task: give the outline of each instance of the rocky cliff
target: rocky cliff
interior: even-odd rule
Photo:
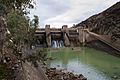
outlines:
[[[98,14],[94,15],[90,17],[84,21],[83,21],[75,26],[76,27],[81,26],[89,28],[92,32],[94,32],[98,34],[105,34],[115,36],[115,37],[120,39],[120,2],[118,2],[106,10]]]

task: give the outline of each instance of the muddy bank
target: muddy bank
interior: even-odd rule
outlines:
[[[86,44],[87,47],[95,48],[95,49],[107,52],[108,53],[115,56],[120,57],[120,52],[117,51],[111,47],[106,44],[105,44],[102,42],[98,40],[94,41],[87,43]]]

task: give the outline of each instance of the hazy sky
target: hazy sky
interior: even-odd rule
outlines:
[[[44,27],[46,24],[50,24],[52,28],[53,27],[60,28],[64,24],[69,26],[70,27],[74,24],[76,24],[80,22],[97,13],[99,13],[103,11],[120,0],[36,0],[36,8],[33,10],[31,10],[31,16],[36,15],[40,16],[39,17],[40,23],[40,27]]]

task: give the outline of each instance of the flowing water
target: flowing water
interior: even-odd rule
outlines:
[[[55,48],[60,48],[64,46],[64,43],[61,39],[60,41],[56,40],[52,40],[52,47]]]
[[[52,49],[48,54],[49,57],[55,58],[56,59],[47,62],[47,65],[50,67],[56,67],[58,69],[65,69],[76,74],[83,74],[87,79],[88,80],[120,80],[120,58],[116,57],[113,56],[101,51],[96,50],[92,48],[89,48],[85,47],[83,48],[77,48],[80,50],[75,50],[71,48],[63,48],[56,51],[52,51]]]

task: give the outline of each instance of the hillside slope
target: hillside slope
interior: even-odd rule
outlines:
[[[98,34],[105,34],[115,36],[115,37],[120,39],[120,2],[118,2],[106,10],[98,14],[94,15],[90,17],[84,21],[83,21],[75,26],[76,27],[81,26],[89,28],[92,32],[94,32]]]

